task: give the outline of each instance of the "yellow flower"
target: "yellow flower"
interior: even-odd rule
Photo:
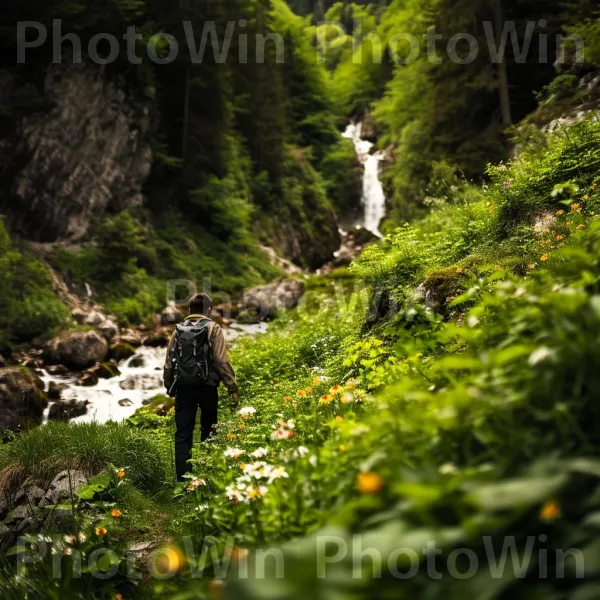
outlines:
[[[296,404],[298,403],[294,401],[292,404],[293,409],[297,409],[298,404]]]
[[[104,537],[108,532],[106,528],[102,527],[97,527],[95,530],[96,535],[100,537]]]
[[[122,479],[125,477],[125,470],[123,469],[118,469],[116,473],[117,478]]]
[[[489,208],[490,212],[494,212],[496,208],[496,204],[494,203],[492,203]]]
[[[589,199],[589,194],[588,196],[587,194],[583,196],[583,200],[586,201]]]
[[[576,203],[575,203],[570,206],[571,210],[575,212],[580,212],[581,210],[580,204]]]
[[[122,514],[120,510],[115,508],[116,509],[113,509],[111,513],[112,517],[113,517],[117,518],[122,516]]]
[[[333,400],[333,396],[329,394],[326,394],[322,396],[319,401],[320,404],[330,404]]]
[[[585,228],[585,225],[583,224],[578,224],[576,228],[577,230],[581,230]]]
[[[501,266],[499,265],[495,265],[495,269],[498,270],[502,269],[501,268]]]
[[[270,380],[270,385],[274,385],[275,384],[274,380]]]
[[[545,262],[549,260],[549,255],[547,254],[545,254],[541,256],[540,259],[542,262]]]
[[[243,434],[237,434],[237,439],[240,440],[241,440],[243,436],[241,435]]]
[[[289,396],[285,396],[283,400],[287,403],[287,402],[291,401],[291,397]]]
[[[304,397],[306,396],[306,392],[303,390],[298,390],[297,392],[297,396],[300,397]]]
[[[320,381],[318,378],[314,378],[316,379],[313,379],[312,385],[316,387],[320,385],[321,382]]]
[[[559,209],[561,210],[556,211],[556,215],[559,216],[560,216],[564,215],[565,211],[563,209]]]
[[[338,385],[335,385],[330,388],[330,394],[335,395],[342,393],[343,389],[342,387]]]
[[[536,265],[532,263],[531,263],[529,264],[528,265],[528,269],[532,270],[535,269]]]
[[[554,238],[558,241],[560,241],[566,238],[565,237],[564,235],[558,235]]]
[[[464,273],[464,269],[460,267],[456,269],[456,273],[460,274]]]
[[[561,511],[559,505],[554,501],[548,501],[542,508],[540,512],[540,517],[543,521],[550,522],[554,521],[561,516]]]
[[[242,432],[245,428],[245,424],[241,423],[243,424],[240,424],[240,430],[242,430]]]
[[[342,444],[342,445],[339,446],[339,451],[342,452],[346,452],[348,448],[347,447],[347,446]]]
[[[305,392],[308,394],[312,393],[313,392],[313,388],[310,386],[308,386],[305,388]]]
[[[227,439],[229,440],[233,439],[233,435],[232,433],[228,433],[227,435]]]
[[[343,417],[340,416],[336,416],[335,418],[336,422],[340,423],[344,421]]]
[[[377,494],[383,489],[383,480],[379,475],[373,472],[360,472],[357,478],[357,488],[360,493],[370,495]]]

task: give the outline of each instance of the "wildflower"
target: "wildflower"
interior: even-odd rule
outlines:
[[[597,184],[593,184],[595,185],[592,185],[591,189],[592,191],[596,191],[597,187],[598,187]]]
[[[556,215],[559,216],[560,216],[564,215],[565,211],[563,209],[559,209],[561,210],[556,211]]]
[[[226,457],[232,458],[236,460],[246,452],[242,449],[236,448],[227,448],[223,455]]]
[[[338,415],[338,416],[335,417],[336,422],[340,423],[344,421],[343,417],[342,417]]]
[[[237,434],[237,436],[236,436],[238,440],[241,440],[243,436],[241,435],[243,434]]]
[[[116,594],[114,596],[115,600],[123,600],[123,598],[122,594],[118,593],[114,593]]]
[[[565,237],[564,235],[558,235],[555,237],[556,241],[560,241],[566,238]]]
[[[117,478],[122,479],[125,477],[125,469],[121,468],[120,469],[116,469],[116,474]]]
[[[321,382],[318,378],[314,378],[316,379],[313,379],[312,385],[315,387],[319,386]]]
[[[578,226],[577,224],[576,230],[581,230],[585,228],[585,225],[583,224],[579,224]]]
[[[533,263],[529,263],[531,264],[528,264],[528,269],[531,270],[535,269],[536,267],[537,266]]]
[[[542,346],[535,350],[530,356],[527,363],[531,366],[534,366],[550,358],[554,355],[553,351],[548,347]]]
[[[242,430],[242,432],[245,428],[245,424],[243,423],[241,424],[240,425],[240,430]]]
[[[342,452],[342,453],[347,451],[347,449],[348,449],[346,445],[343,444],[339,446],[339,451]]]
[[[274,385],[275,384],[274,380],[270,380],[270,385]]]
[[[451,463],[447,463],[443,465],[439,468],[439,470],[440,474],[445,475],[452,475],[456,473],[457,473],[457,469],[455,465]]]
[[[300,397],[304,397],[306,396],[306,392],[303,390],[298,390],[297,392],[297,396]]]
[[[194,479],[188,484],[187,489],[191,491],[201,486],[206,486],[206,481],[203,479]]]
[[[305,392],[308,394],[312,393],[313,392],[313,388],[310,386],[308,386],[305,388]]]
[[[360,472],[357,478],[357,489],[363,494],[377,494],[383,489],[383,480],[379,475],[373,472]]]
[[[292,404],[293,409],[297,409],[298,404],[296,404],[298,403],[294,401]]]
[[[115,509],[112,510],[111,515],[113,517],[118,518],[122,516],[122,514],[120,510],[115,508]]]
[[[553,217],[552,216],[552,215],[547,214],[545,215],[544,216],[544,220],[547,221],[551,221]]]
[[[494,212],[496,208],[496,203],[492,203],[489,208],[490,212]]]
[[[256,409],[252,407],[248,406],[250,407],[245,407],[241,409],[238,413],[242,418],[248,418],[252,416],[252,415],[256,413]]]
[[[336,395],[342,393],[343,389],[342,387],[338,385],[335,385],[331,387],[329,391],[331,395]]]
[[[572,207],[570,207],[573,212],[580,212],[581,210],[580,204],[576,203],[575,203],[570,206]]]
[[[294,429],[295,425],[293,421],[289,421],[281,420],[277,429],[272,433],[271,438],[274,440],[287,439],[295,437],[295,432],[291,431]]]
[[[299,446],[296,450],[296,452],[301,459],[309,453],[309,449],[303,446]]]
[[[545,254],[540,257],[540,259],[543,263],[544,262],[548,261],[550,257],[549,256],[548,254]]]
[[[329,404],[333,401],[333,396],[329,394],[325,394],[320,398],[319,403],[320,404],[324,405]]]
[[[168,412],[170,413],[174,413],[175,411],[175,407],[171,407]]]
[[[268,450],[265,448],[261,447],[256,450],[250,455],[254,457],[255,458],[260,458],[264,457],[268,454]]]
[[[228,498],[234,502],[234,504],[238,504],[244,500],[243,494],[232,485],[231,485],[226,488],[225,492]]]
[[[456,273],[459,274],[460,274],[464,273],[464,269],[461,267],[460,267],[456,269]]]
[[[228,433],[227,435],[227,439],[229,440],[233,439],[233,435],[232,433]]]
[[[102,527],[97,527],[95,530],[96,535],[100,537],[104,537],[108,532],[106,528]]]
[[[589,199],[589,194],[588,196],[587,194],[583,196],[583,200],[586,201]]]
[[[543,521],[550,522],[554,521],[560,517],[561,511],[559,505],[554,501],[548,501],[542,508],[540,512],[540,517]]]
[[[285,401],[283,402],[287,402],[286,403],[291,401],[291,397],[289,396],[285,396],[283,400]]]
[[[505,189],[510,189],[511,185],[510,181],[505,181],[504,180],[503,185]]]

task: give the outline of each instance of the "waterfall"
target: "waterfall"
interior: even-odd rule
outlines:
[[[378,237],[383,237],[379,229],[380,224],[385,215],[385,197],[379,176],[380,172],[380,163],[383,159],[383,154],[379,152],[370,154],[373,144],[367,140],[362,139],[362,122],[349,124],[342,136],[352,140],[359,160],[364,167],[362,202],[364,209],[363,226]]]

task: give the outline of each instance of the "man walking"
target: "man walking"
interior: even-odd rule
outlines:
[[[198,407],[201,412],[201,441],[208,440],[218,420],[218,388],[221,381],[225,384],[231,396],[231,405],[234,410],[238,405],[238,393],[234,371],[228,359],[227,350],[223,332],[220,326],[210,319],[212,308],[212,299],[206,294],[200,293],[193,296],[189,305],[189,315],[184,322],[178,325],[169,343],[164,370],[164,383],[170,396],[175,396],[175,418],[176,424],[175,447],[176,472],[178,481],[183,481],[183,475],[191,469],[189,464]]]

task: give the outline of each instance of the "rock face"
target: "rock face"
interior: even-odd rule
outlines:
[[[55,363],[60,363],[76,369],[81,369],[92,366],[97,363],[104,361],[108,353],[108,344],[106,340],[96,332],[93,331],[72,333],[62,337],[56,338],[49,343],[44,350],[44,357],[48,362]]]
[[[12,431],[32,425],[38,425],[42,423],[44,409],[47,405],[47,398],[44,392],[44,384],[39,378],[27,370],[20,368],[0,369],[0,435],[8,430]]]
[[[79,240],[86,236],[90,224],[107,210],[115,211],[137,206],[143,203],[142,186],[151,170],[152,154],[148,141],[151,121],[149,109],[133,100],[121,87],[109,81],[103,71],[95,65],[54,65],[47,70],[44,86],[45,95],[52,106],[49,111],[39,112],[25,118],[17,127],[16,140],[8,140],[15,149],[14,164],[18,165],[10,192],[0,203],[0,212],[7,213],[10,226],[31,239],[48,242],[64,238]],[[5,93],[10,100],[10,85]]]
[[[292,279],[287,279],[251,289],[245,292],[242,298],[240,319],[256,322],[271,319],[277,316],[280,312],[291,309],[296,307],[305,290],[305,285],[303,281]]]

